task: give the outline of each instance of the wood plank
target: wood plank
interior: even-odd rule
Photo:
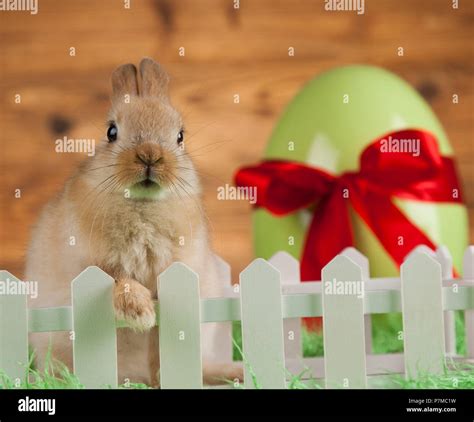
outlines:
[[[27,372],[28,362],[28,330],[27,307],[27,295],[20,291],[16,292],[8,286],[14,283],[19,289],[24,283],[7,271],[3,270],[0,273],[0,283],[5,294],[0,293],[0,368],[18,387],[25,378]]]
[[[233,347],[232,324],[230,321],[216,323],[212,322],[208,322],[202,327],[201,334],[201,347],[204,362],[208,361],[215,363],[229,363],[233,361]],[[216,264],[218,269],[218,276],[221,287],[221,291],[224,292],[231,287],[231,269],[229,264],[219,256],[215,255]],[[206,316],[204,308],[201,300],[201,323]]]
[[[370,280],[370,270],[369,261],[367,257],[360,252],[356,248],[348,247],[343,250],[341,254],[348,257],[358,265],[361,269],[364,282]],[[366,353],[372,353],[372,321],[371,314],[365,314],[364,317],[365,348]]]
[[[206,332],[204,330],[202,334],[202,348],[204,351],[204,345],[206,341],[214,341],[212,361],[217,362],[232,362],[233,358],[233,347],[232,324],[231,322],[224,322],[216,324],[214,328],[214,338],[206,340],[204,337]],[[231,286],[231,267],[224,259],[217,255],[214,256],[217,262],[219,278],[223,291]],[[202,320],[202,310],[201,312],[201,322]],[[210,329],[208,332],[212,332]]]
[[[62,307],[38,308],[30,308],[28,311],[28,321],[29,332],[42,332],[65,331],[73,331],[72,306],[60,306]]]
[[[269,263],[275,267],[280,273],[281,279],[281,283],[287,285],[296,285],[300,283],[300,266],[298,260],[286,252],[278,252],[269,259]],[[288,318],[283,321],[283,323],[285,350],[285,359],[302,357],[301,322],[301,318]]]
[[[291,292],[285,293],[282,297],[282,312],[283,318],[296,318],[322,316],[322,309],[321,292],[311,294],[308,283],[298,285],[298,289],[293,288]],[[29,309],[29,332],[67,331],[72,330],[72,307],[54,307],[52,308]],[[201,299],[201,323],[215,322],[236,321],[241,320],[240,300],[238,294],[234,293],[233,297]],[[389,313],[402,311],[400,289],[390,286],[372,290],[366,289],[365,293],[364,308],[364,313]],[[474,310],[474,285],[467,282],[458,281],[458,285],[456,291],[450,286],[443,287],[443,310]],[[125,322],[117,321],[116,328],[127,327]],[[313,291],[317,290],[315,285]]]
[[[242,2],[239,10],[232,10],[230,0],[183,0],[179,2],[145,0],[133,1],[130,11],[114,0],[84,0],[79,3],[40,0],[40,14],[0,13],[1,65],[0,92],[2,154],[0,158],[1,185],[0,200],[12,205],[0,208],[0,220],[10,222],[0,226],[0,244],[9,246],[0,248],[0,265],[22,277],[25,251],[31,228],[44,204],[61,186],[82,157],[73,154],[66,156],[53,153],[54,140],[65,135],[101,139],[104,135],[104,121],[107,113],[110,73],[115,66],[148,55],[162,61],[172,76],[173,101],[184,111],[192,145],[198,147],[218,141],[227,141],[195,159],[204,179],[204,199],[213,229],[213,239],[216,251],[231,264],[234,279],[253,257],[250,220],[251,209],[246,202],[217,201],[216,186],[232,182],[233,174],[239,166],[259,160],[278,117],[288,102],[310,78],[330,68],[354,62],[363,62],[381,66],[403,77],[427,98],[449,135],[456,155],[470,220],[470,242],[474,244],[474,194],[472,109],[474,105],[473,64],[469,54],[473,38],[474,6],[462,1],[459,10],[453,10],[446,0],[399,1],[379,0],[368,5],[365,15],[323,12],[323,2],[311,0]],[[393,52],[398,45],[405,46],[406,54],[402,59]],[[16,188],[22,189],[22,199],[11,201]],[[296,55],[290,59],[286,53],[289,45],[295,46]],[[77,47],[77,57],[67,56],[69,46]],[[177,56],[177,47],[186,46],[186,57]],[[15,93],[22,93],[22,105],[13,102]],[[233,104],[233,95],[237,91],[241,97],[240,105]],[[452,104],[452,93],[459,94],[459,104]],[[386,16],[390,16],[396,26],[386,24]],[[84,12],[88,19],[79,19]]]
[[[441,62],[448,63],[460,56],[458,49],[452,48],[451,38],[438,34],[456,34],[457,45],[469,49],[470,34],[469,24],[472,20],[472,8],[466,6],[455,12],[444,0],[418,2],[416,8],[407,0],[403,0],[397,8],[388,0],[378,0],[363,16],[352,13],[329,13],[324,11],[323,3],[306,0],[295,4],[288,2],[247,2],[238,10],[233,9],[229,1],[181,1],[178,7],[171,2],[155,2],[151,0],[136,2],[130,10],[124,9],[121,3],[108,0],[99,3],[89,0],[82,2],[80,7],[68,5],[59,6],[54,0],[42,0],[41,5],[42,12],[37,16],[18,14],[14,18],[4,17],[1,25],[10,42],[4,47],[14,60],[6,62],[6,69],[26,72],[27,67],[12,50],[21,46],[25,55],[34,58],[42,55],[42,44],[46,44],[56,57],[65,54],[70,45],[76,46],[79,60],[58,60],[58,64],[63,70],[88,67],[92,61],[102,67],[109,62],[120,63],[123,59],[137,54],[136,44],[142,51],[158,53],[164,61],[178,60],[177,50],[181,45],[186,47],[185,60],[189,62],[210,61],[217,63],[227,60],[230,54],[234,61],[251,61],[256,57],[264,61],[284,56],[289,45],[295,46],[299,58],[334,58],[342,48],[346,61],[376,60],[380,57],[394,62],[401,59],[395,54],[396,47],[401,44],[407,50],[405,59],[424,60],[429,56],[431,65]],[[388,15],[397,23],[396,33],[383,17]],[[40,70],[47,70],[48,64],[45,59],[34,65]],[[87,12],[87,20],[78,26],[77,15]],[[96,40],[105,32],[109,35],[97,46]],[[325,34],[325,43],[316,43],[321,34]],[[123,33],[134,34],[123,38]],[[280,30],[284,21],[285,31]],[[420,10],[424,16],[420,20]],[[91,60],[80,59],[84,56]]]
[[[159,318],[160,381],[161,389],[202,389],[201,325],[200,314],[199,276],[183,263],[174,263],[167,270],[160,274],[158,286]]]
[[[444,311],[444,315],[445,345],[445,350],[447,355],[453,356],[457,354],[456,345],[455,314],[454,311]],[[451,255],[446,246],[442,245],[436,249],[436,258],[441,266],[443,280],[453,278],[453,264]]]
[[[73,344],[73,365],[75,374],[86,388],[116,388],[118,384],[117,379],[117,346],[115,320],[115,314],[113,304],[114,279],[97,267],[88,267],[71,282],[71,295],[74,339]]]
[[[366,388],[367,384],[366,373],[366,361],[363,300],[364,296],[362,268],[345,255],[338,255],[325,266],[322,271],[323,287],[322,291],[324,351],[325,381],[326,388],[346,388],[355,389]],[[341,284],[341,291],[336,284]]]
[[[445,348],[442,294],[441,283],[442,283],[441,266],[431,255],[426,252],[419,250],[411,254],[401,266],[401,273],[404,345],[405,371],[407,378],[415,379],[419,376],[428,372],[435,374],[443,371]]]
[[[261,388],[266,389],[278,389],[285,388],[285,365],[281,295],[280,272],[263,259],[259,258],[255,260],[241,273],[240,278],[242,329],[243,359],[245,363],[244,384],[247,389]]]
[[[466,340],[466,344],[467,356],[474,359],[474,309],[469,309],[464,312],[465,324]],[[466,249],[464,256],[463,265],[463,279],[474,281],[474,246],[471,246]],[[474,289],[471,293],[471,297],[474,301]]]

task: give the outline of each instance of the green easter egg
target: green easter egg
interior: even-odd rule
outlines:
[[[380,68],[358,65],[338,68],[327,72],[310,81],[296,96],[285,110],[274,130],[265,153],[265,159],[283,159],[302,162],[338,175],[347,171],[358,171],[361,152],[377,138],[392,131],[413,128],[428,130],[438,138],[441,155],[451,156],[453,152],[449,141],[440,123],[429,106],[411,86],[395,75]],[[409,219],[427,235],[435,244],[446,245],[452,254],[455,268],[461,271],[463,254],[468,242],[467,209],[461,204],[441,203],[394,199],[395,203]],[[274,216],[261,207],[254,212],[254,240],[256,255],[267,259],[281,249],[300,259],[309,223],[312,216],[309,211],[302,211],[283,217]],[[372,277],[391,276],[398,274],[398,269],[377,238],[356,213],[352,211],[355,247],[369,258]]]

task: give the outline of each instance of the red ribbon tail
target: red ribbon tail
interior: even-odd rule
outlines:
[[[322,279],[321,271],[331,260],[345,248],[353,245],[353,238],[352,227],[349,212],[349,206],[348,199],[343,197],[344,193],[338,185],[328,197],[323,199],[318,205],[315,211],[310,225],[305,243],[300,269],[302,282],[307,281],[318,281]],[[322,325],[322,317],[316,317],[314,318],[303,318],[304,325],[308,331],[321,331]]]
[[[366,193],[363,198],[358,197],[353,203],[355,209],[369,227],[389,255],[398,266],[402,264],[405,258],[413,249],[419,245],[425,245],[436,251],[436,245],[393,204],[391,198],[377,193]]]

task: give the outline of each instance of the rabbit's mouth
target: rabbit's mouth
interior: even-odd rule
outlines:
[[[143,188],[159,188],[159,184],[153,180],[148,178],[144,180],[143,180],[137,184],[139,186]]]
[[[131,199],[141,199],[156,200],[161,198],[164,192],[161,185],[157,181],[147,178],[139,182],[138,182],[131,186],[129,190]]]

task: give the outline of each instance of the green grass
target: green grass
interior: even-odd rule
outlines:
[[[415,379],[412,378],[406,379],[404,375],[387,373],[387,384],[395,388],[406,389],[474,389],[474,364],[462,363],[456,363],[453,361],[448,365],[444,365],[443,374],[435,375],[428,373],[423,373]],[[288,389],[322,389],[321,383],[312,376],[308,368],[297,374],[292,374],[287,371],[288,385]],[[303,344],[309,343],[305,351],[312,352],[320,352],[322,347],[322,336],[304,331],[303,334]],[[234,351],[236,351],[236,357],[241,359],[251,375],[253,387],[258,390],[262,388],[255,373],[243,355],[241,344],[234,339]],[[227,382],[235,388],[244,388],[240,383],[237,387],[231,380]],[[239,325],[233,331],[240,332]]]
[[[24,378],[19,380],[14,380],[9,377],[2,371],[0,371],[0,387],[6,389],[12,389],[16,388],[23,389],[77,389],[84,388],[76,376],[70,372],[67,366],[60,362],[52,360],[49,352],[46,357],[44,367],[41,371],[34,368],[33,362],[34,356],[32,353],[30,356],[30,361],[25,370]]]
[[[372,349],[374,354],[399,353],[403,353],[403,338],[400,334],[402,330],[402,322],[400,313],[374,315],[372,319],[373,328],[372,333]],[[322,334],[308,331],[302,329],[303,357],[316,357],[324,355],[323,339]],[[463,314],[460,310],[455,313],[455,327],[457,343],[456,348],[458,355],[466,355],[465,332]],[[240,322],[233,323],[233,336],[238,346],[242,347],[241,326]],[[234,360],[242,360],[239,350],[235,346],[233,356]]]
[[[399,353],[403,352],[403,339],[400,335],[402,328],[402,319],[401,314],[397,313],[390,314],[372,315],[373,335],[373,353],[377,354],[392,353]],[[462,311],[456,311],[455,315],[456,351],[458,355],[466,355],[464,316]]]
[[[17,383],[0,371],[0,388],[7,389],[83,389],[84,387],[77,378],[67,367],[59,362],[49,362],[41,372],[28,367],[25,371],[25,377]],[[401,374],[388,374],[388,382],[402,389],[474,389],[474,364],[457,364],[451,364],[449,369],[445,368],[441,375],[423,374],[416,379],[407,379]],[[288,389],[322,389],[320,382],[312,377],[308,368],[298,374],[288,374]],[[147,385],[139,383],[131,383],[119,386],[120,389],[150,389]],[[258,389],[262,388],[254,372],[249,367],[254,388]],[[233,381],[226,382],[235,388],[243,388],[243,385],[234,385]],[[244,360],[244,364],[249,366]]]
[[[20,380],[12,380],[0,371],[0,388],[43,389],[79,389],[84,388],[80,381],[65,365],[60,362],[52,360],[49,353],[44,364],[44,369],[40,371],[35,369],[33,365],[33,355],[31,355],[30,363],[25,369],[25,377]],[[440,375],[423,374],[416,379],[410,379],[406,380],[404,376],[396,374],[388,376],[394,384],[403,389],[428,389],[432,388],[449,389],[457,388],[474,389],[474,364],[453,364]],[[373,322],[374,327],[373,342],[374,353],[394,353],[403,351],[403,340],[398,336],[401,329],[400,314],[386,314],[378,322],[376,317]],[[323,356],[323,338],[321,334],[308,332],[303,329],[302,333],[303,353],[304,357]],[[287,388],[296,389],[321,388],[319,382],[313,379],[308,369],[298,374],[288,374],[289,383]],[[462,314],[458,311],[456,318],[457,351],[460,355],[464,355],[466,350],[464,339],[464,325]],[[233,354],[234,360],[242,360],[242,340],[240,323],[236,321],[233,325],[234,349]],[[129,383],[118,386],[122,389],[145,389],[152,388],[145,384],[137,383]],[[255,373],[249,368],[255,388],[261,388]],[[248,365],[245,359],[243,364]]]
[[[396,374],[388,375],[393,384],[403,389],[429,389],[433,388],[448,389],[474,389],[474,364],[456,364],[452,363],[449,368],[445,368],[441,375],[423,374],[416,379],[407,379],[402,375]],[[402,330],[401,314],[393,314],[373,315],[373,332],[372,341],[373,353],[378,354],[403,352],[403,338],[399,335]],[[324,355],[323,334],[302,330],[303,357],[316,357]],[[455,325],[457,342],[456,349],[458,354],[462,356],[466,353],[464,320],[462,312],[455,312]],[[308,388],[321,388],[318,383],[311,379],[303,381],[304,378],[308,378],[309,371],[305,370],[300,374],[290,376],[289,389]],[[235,340],[233,356],[234,360],[242,360],[242,354],[241,349],[242,345],[241,326],[240,322],[234,322],[233,327],[233,335]],[[260,388],[255,384],[255,388]]]
[[[405,377],[399,374],[392,375],[393,382],[403,389],[474,389],[474,364],[460,363],[451,363],[449,368],[445,366],[443,373],[441,375],[433,376],[432,374],[426,373],[419,375],[417,379],[405,379]]]
[[[33,361],[34,355],[30,353],[30,362],[25,368],[25,374],[22,380],[14,380],[6,375],[3,371],[0,371],[0,389],[84,389],[84,387],[76,376],[70,372],[69,368],[61,362],[57,360],[53,360],[50,353],[48,353],[45,360],[44,367],[41,371],[34,368]],[[121,389],[147,389],[152,388],[145,384],[139,383],[129,383],[118,386]]]

